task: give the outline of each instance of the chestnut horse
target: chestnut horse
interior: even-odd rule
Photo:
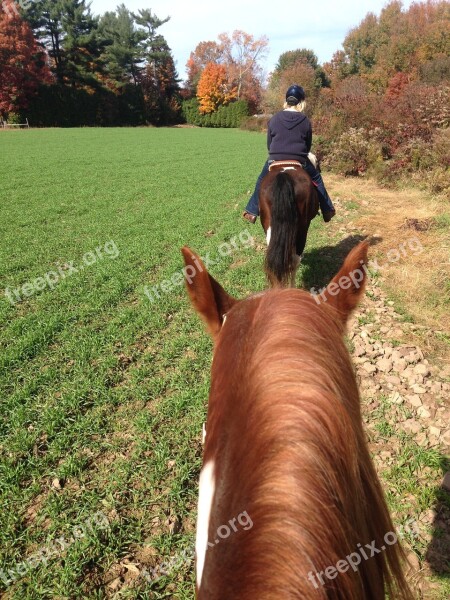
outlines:
[[[261,223],[265,232],[268,245],[265,267],[268,278],[272,286],[285,286],[294,283],[296,271],[306,244],[307,234],[311,220],[318,214],[319,204],[316,189],[310,177],[303,169],[298,161],[278,161],[271,164],[269,173],[265,176],[261,183],[259,198],[259,204]]]
[[[274,600],[287,599],[384,600],[386,590],[395,599],[412,600],[401,566],[403,556],[365,440],[354,372],[343,338],[346,320],[361,296],[367,258],[366,242],[354,248],[319,301],[304,290],[275,288],[240,301],[230,297],[208,272],[198,256],[185,246],[182,250],[187,270],[195,274],[187,280],[187,289],[194,308],[204,320],[215,343],[203,462],[200,478],[196,550],[197,599],[202,600]]]

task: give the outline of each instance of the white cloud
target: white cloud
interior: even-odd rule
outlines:
[[[351,28],[356,27],[369,11],[378,15],[387,2],[383,0],[361,0],[357,3],[353,0],[318,0],[307,3],[301,3],[297,0],[285,0],[276,4],[271,0],[227,0],[223,2],[204,2],[192,4],[183,0],[150,0],[148,4],[142,0],[123,0],[125,5],[132,11],[136,11],[140,8],[149,8],[160,18],[171,17],[169,22],[162,26],[159,31],[166,39],[175,59],[180,77],[185,78],[185,65],[190,53],[200,41],[216,40],[219,33],[241,29],[257,38],[266,35],[269,39],[269,54],[264,66],[268,72],[273,68],[282,52],[299,48],[308,48],[314,51],[322,63],[331,59],[333,53],[340,48],[345,36]],[[92,0],[92,12],[100,14],[115,7],[109,0]],[[413,0],[403,0],[405,8],[411,4]]]

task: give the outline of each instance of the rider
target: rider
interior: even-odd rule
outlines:
[[[310,152],[312,141],[312,130],[310,121],[303,112],[306,106],[304,89],[297,85],[293,85],[286,91],[286,101],[284,105],[284,110],[280,111],[273,116],[268,123],[267,142],[269,153],[269,158],[266,162],[260,175],[257,180],[255,189],[242,216],[254,224],[259,214],[259,190],[262,179],[268,172],[270,163],[276,160],[298,160],[316,185],[320,207],[324,221],[329,222],[336,213],[332,202],[326,190],[321,175],[308,156]]]

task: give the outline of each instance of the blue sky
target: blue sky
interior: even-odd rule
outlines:
[[[271,0],[228,0],[221,2],[214,1],[193,3],[186,0],[124,0],[124,4],[132,11],[142,8],[150,8],[160,19],[170,16],[171,20],[158,30],[166,39],[172,51],[180,78],[185,79],[185,65],[190,53],[200,41],[216,40],[219,33],[241,29],[257,38],[266,35],[269,39],[269,52],[264,64],[267,74],[272,70],[281,54],[286,51],[301,48],[312,49],[322,63],[330,60],[334,52],[339,49],[348,31],[359,24],[369,11],[378,15],[387,2],[383,0],[311,0],[305,3],[298,0],[285,0],[278,2]],[[113,9],[119,4],[108,0],[92,0],[91,9],[96,15]],[[407,8],[413,0],[404,0],[403,5]]]

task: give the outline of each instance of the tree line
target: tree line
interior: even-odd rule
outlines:
[[[408,180],[437,193],[450,193],[450,2],[443,0],[431,0],[415,3],[405,10],[400,0],[391,0],[378,15],[370,13],[344,38],[342,50],[337,51],[330,62],[320,65],[313,51],[305,48],[285,52],[281,55],[262,95],[260,110],[268,116],[281,108],[286,88],[295,81],[306,89],[308,115],[312,121],[315,137],[314,150],[323,160],[323,165],[343,175],[370,175],[383,184],[393,185]],[[249,118],[242,124],[246,129],[261,130],[266,127],[267,118]]]
[[[161,19],[148,9],[130,12],[124,4],[100,16],[94,16],[86,0],[43,0],[29,4],[25,11],[12,0],[4,0],[0,17],[0,113],[5,117],[25,110],[32,124],[51,125],[110,125],[167,124],[178,120],[180,112],[179,81],[171,51],[165,39],[157,30],[170,18]]]
[[[187,65],[187,80],[181,87],[171,50],[159,29],[171,17],[159,18],[149,9],[131,13],[124,4],[100,16],[94,16],[85,0],[40,0],[22,9],[12,0],[4,0],[0,18],[0,114],[11,119],[18,113],[26,114],[33,125],[111,125],[170,124],[185,120],[196,125],[234,128],[244,121],[248,128],[260,129],[266,122],[264,118],[244,120],[248,114],[269,115],[281,108],[286,88],[296,81],[306,89],[309,114],[321,142],[320,147],[328,157],[335,155],[342,172],[363,172],[370,161],[382,170],[383,160],[397,156],[399,165],[409,164],[421,143],[430,143],[436,130],[446,129],[448,121],[450,62],[450,4],[444,0],[428,0],[414,4],[405,11],[400,0],[391,0],[378,16],[370,12],[343,40],[343,50],[337,51],[330,62],[321,65],[313,49],[297,48],[283,53],[267,79],[263,70],[269,42],[265,36],[257,39],[242,30],[220,34],[217,39],[200,42],[191,53]],[[400,158],[399,147],[408,155]],[[346,157],[354,145],[346,166]]]
[[[382,10],[379,16],[369,13],[345,38],[342,51],[336,52],[331,61],[322,66],[330,82],[330,88],[321,92],[312,108],[312,115],[316,133],[320,135],[320,145],[328,166],[345,175],[370,175],[391,186],[405,178],[438,193],[450,191],[449,167],[450,163],[450,26],[450,2],[443,0],[431,0],[412,4],[406,11],[399,0],[391,0]]]

